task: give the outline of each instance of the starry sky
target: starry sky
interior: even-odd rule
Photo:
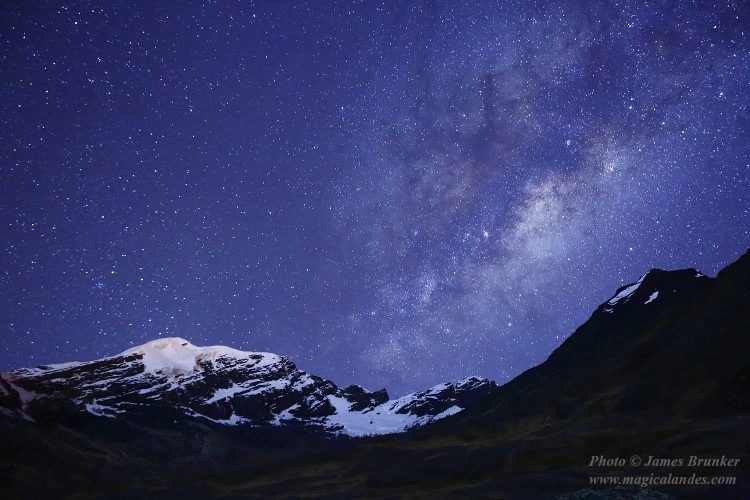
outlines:
[[[741,1],[457,2],[438,0],[401,2],[5,2],[0,17],[0,369],[106,356],[161,336],[181,336],[199,345],[219,344],[286,355],[301,368],[343,384],[357,383],[397,395],[476,373],[503,382],[542,360],[620,286],[637,280],[647,269],[696,267],[711,275],[743,253],[750,243],[750,4]]]

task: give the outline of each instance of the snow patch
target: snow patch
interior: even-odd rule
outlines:
[[[380,406],[368,412],[350,412],[350,402],[341,397],[330,395],[328,399],[337,412],[326,419],[329,427],[341,428],[343,433],[353,437],[386,434],[402,432],[417,422],[417,418],[412,415],[404,414],[397,414]]]
[[[85,404],[85,409],[90,413],[97,416],[111,418],[116,418],[117,414],[125,413],[125,411],[119,409],[98,404],[95,400],[93,402]]]
[[[50,364],[39,367],[39,369],[46,372],[51,371],[56,371],[73,368],[83,365],[85,363],[81,362],[73,361],[75,362],[70,362]]]
[[[239,416],[233,413],[228,419],[218,420],[213,420],[214,422],[226,425],[234,426],[251,422],[247,419]]]
[[[659,291],[656,291],[652,293],[644,303],[644,304],[648,304],[652,302],[658,297],[659,293]]]
[[[435,416],[434,418],[435,420],[439,419],[456,414],[463,410],[462,408],[456,405],[454,405],[449,408]]]
[[[235,384],[228,388],[223,388],[216,390],[211,398],[206,401],[206,404],[211,404],[223,400],[227,399],[246,389],[240,385]]]
[[[31,377],[65,370],[87,364],[88,363],[73,361],[75,362],[70,362],[51,364],[44,365],[33,368],[24,368],[15,370],[10,373],[14,376]]]
[[[646,275],[644,274],[637,282],[627,286],[623,290],[618,293],[611,299],[606,304],[613,306],[622,301],[627,302],[627,299],[638,289]]]
[[[299,420],[290,412],[300,407],[300,405],[295,403],[295,404],[284,410],[277,415],[275,417],[271,424],[279,426],[286,422],[297,420]]]
[[[243,424],[251,424],[252,422],[248,419],[244,417],[239,416],[234,413],[232,413],[230,417],[226,419],[216,419],[212,418],[190,409],[182,406],[183,411],[190,416],[197,418],[202,418],[218,424],[232,426],[237,426]]]

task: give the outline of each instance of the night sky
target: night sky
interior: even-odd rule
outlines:
[[[106,356],[161,336],[181,336],[198,345],[221,344],[288,355],[301,368],[343,384],[356,383],[396,395],[476,373],[503,382],[542,360],[618,288],[653,268],[695,267],[711,275],[743,253],[750,243],[750,6],[748,2],[517,2],[248,2],[3,2],[0,21],[0,369]]]

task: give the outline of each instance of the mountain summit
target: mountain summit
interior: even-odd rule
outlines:
[[[455,383],[441,384],[425,391],[390,400],[385,390],[372,392],[355,385],[341,389],[332,382],[300,370],[285,357],[265,352],[246,352],[223,346],[198,347],[180,337],[158,339],[127,350],[117,355],[93,361],[47,365],[0,374],[0,410],[31,420],[48,420],[64,406],[68,412],[79,410],[105,418],[147,418],[168,421],[184,418],[195,418],[222,425],[282,426],[287,425],[303,426],[327,432],[357,436],[399,432],[457,413],[493,390],[496,384],[485,379],[471,377]]]

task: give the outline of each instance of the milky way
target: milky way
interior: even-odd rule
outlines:
[[[156,6],[20,5],[9,7],[0,24],[2,151],[0,289],[0,368],[107,355],[159,336],[180,335],[199,345],[217,343],[287,355],[302,368],[342,383],[388,388],[393,395],[477,373],[502,382],[541,361],[622,284],[636,281],[647,269],[694,267],[713,274],[748,247],[750,166],[750,10],[745,2],[637,2],[554,2],[329,4],[165,4]]]

